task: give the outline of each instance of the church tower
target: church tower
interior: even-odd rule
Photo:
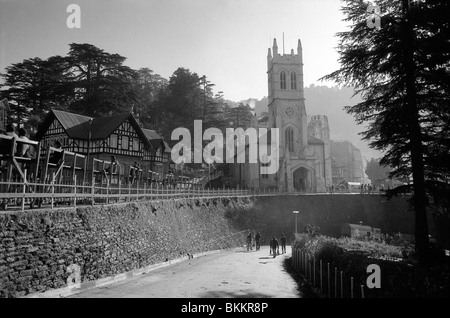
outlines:
[[[292,49],[290,54],[279,54],[276,39],[274,39],[272,53],[269,47],[267,60],[268,64],[268,95],[269,123],[270,127],[275,127],[280,129],[280,154],[289,153],[297,153],[307,145],[307,119],[304,96],[303,83],[303,71],[302,48],[300,39],[298,40],[297,53],[296,55]]]
[[[277,185],[280,190],[285,191],[293,191],[295,187],[295,178],[292,171],[299,162],[299,158],[304,155],[304,151],[308,146],[307,123],[307,116],[305,106],[303,83],[303,70],[302,47],[300,39],[298,40],[297,55],[292,48],[290,54],[279,54],[276,39],[274,39],[273,43],[272,52],[269,48],[267,57],[269,126],[275,128],[279,128],[280,144],[279,155],[280,153],[280,167],[277,177]],[[302,180],[302,185],[298,188],[311,189],[313,172],[305,172],[305,176]]]

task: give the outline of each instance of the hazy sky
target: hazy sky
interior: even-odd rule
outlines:
[[[289,53],[292,47],[296,51],[298,37],[303,43],[304,83],[308,87],[311,83],[322,84],[316,81],[322,76],[338,68],[336,48],[337,44],[336,32],[345,30],[345,24],[342,20],[339,0],[122,0],[0,0],[0,73],[8,65],[33,57],[47,58],[53,55],[65,55],[69,50],[69,43],[90,43],[110,53],[117,53],[128,58],[125,64],[133,68],[147,67],[167,79],[179,67],[185,67],[201,76],[206,75],[215,85],[214,92],[223,91],[226,99],[237,101],[252,97],[259,99],[267,95],[266,57],[268,48],[272,46],[273,37],[277,38],[279,51],[283,51],[283,31],[285,52]],[[66,22],[69,15],[66,11],[69,4],[77,4],[81,9],[81,29],[68,29]]]
[[[346,30],[346,23],[342,21],[341,0],[0,0],[0,73],[6,66],[34,57],[47,58],[54,55],[67,55],[70,43],[87,43],[92,44],[110,53],[117,53],[127,58],[125,64],[135,69],[146,67],[168,79],[178,67],[186,67],[200,76],[205,75],[215,86],[213,92],[223,91],[225,99],[237,101],[267,96],[267,49],[272,46],[273,38],[277,38],[279,52],[283,52],[283,31],[285,52],[296,51],[298,39],[302,40],[304,69],[304,85],[334,85],[330,83],[317,82],[319,78],[339,68],[336,48],[338,41],[335,33]],[[67,19],[70,15],[66,8],[71,4],[77,4],[81,10],[81,29],[71,29],[67,27]],[[347,139],[352,140],[364,153],[372,153],[364,142],[358,141],[357,133],[364,128],[357,129],[355,124],[355,131],[348,131]],[[306,100],[308,114],[315,114],[314,110],[309,108]],[[327,113],[328,118],[334,114]]]

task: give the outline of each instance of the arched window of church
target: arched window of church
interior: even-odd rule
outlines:
[[[280,88],[282,89],[286,89],[286,74],[283,70],[280,74]]]
[[[285,132],[285,137],[286,147],[289,152],[294,152],[294,136],[293,131],[291,128],[287,128]]]
[[[298,89],[297,88],[296,79],[296,73],[294,72],[292,72],[290,76],[291,85],[291,89],[294,90]]]

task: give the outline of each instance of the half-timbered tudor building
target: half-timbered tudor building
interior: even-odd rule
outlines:
[[[139,163],[145,178],[146,173],[158,163],[168,163],[170,158],[163,155],[165,150],[162,138],[155,133],[149,135],[143,132],[148,131],[141,128],[132,113],[99,118],[90,117],[53,109],[47,115],[36,135],[36,140],[40,141],[42,151],[44,155],[49,146],[53,146],[56,140],[60,141],[63,149],[88,156],[87,169],[88,178],[92,177],[91,167],[94,159],[110,161],[113,154],[119,162],[122,178],[127,178],[131,167],[135,162]]]
[[[160,136],[153,130],[143,128],[142,130],[152,145],[154,150],[151,154],[150,161],[150,170],[156,174],[151,178],[158,180],[163,180],[169,172],[171,168],[170,169],[171,154],[171,150],[168,144],[164,141],[162,137]]]

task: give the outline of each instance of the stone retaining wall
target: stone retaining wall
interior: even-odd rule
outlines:
[[[231,235],[238,231],[225,219],[226,210],[233,205],[232,201],[224,199],[198,199],[154,202],[144,201],[137,201],[126,204],[91,206],[50,210],[52,211],[32,210],[24,212],[11,212],[0,214],[0,297],[20,297],[25,295],[64,287],[70,284],[96,280],[193,254],[206,251],[227,248],[243,244],[245,234]]]

